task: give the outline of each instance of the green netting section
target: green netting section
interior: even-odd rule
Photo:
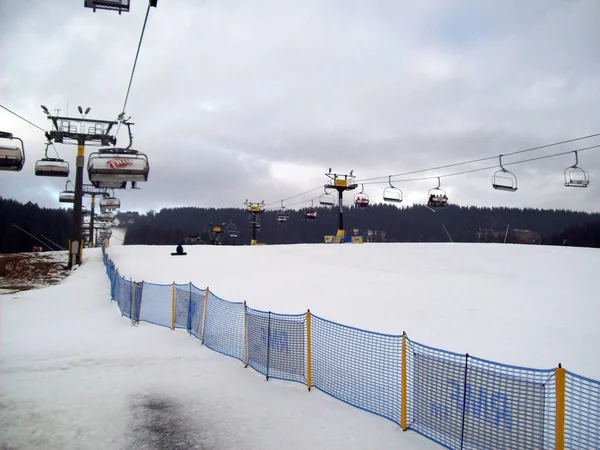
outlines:
[[[247,322],[247,337],[248,365],[269,378],[275,378],[306,383],[306,314],[292,315],[284,315],[247,308],[246,318]]]
[[[600,382],[566,371],[566,378],[565,423],[565,449],[569,450],[582,449],[600,449]]]
[[[312,354],[312,376],[313,386],[334,397],[352,405],[386,418],[396,423],[400,422],[400,394],[401,352],[402,336],[398,336],[376,333],[343,325],[312,315],[311,324]]]
[[[244,355],[244,304],[241,302],[236,303],[227,301],[220,298],[209,292],[206,310],[206,315],[204,335],[204,344],[208,347],[216,351],[238,359],[243,361]]]

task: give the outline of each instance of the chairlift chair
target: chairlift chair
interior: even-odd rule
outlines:
[[[35,176],[61,177],[68,177],[70,171],[68,162],[62,159],[58,158],[44,158],[35,162]]]
[[[327,206],[331,206],[335,205],[335,197],[327,192],[327,186],[324,186],[324,194],[322,194],[319,198],[319,203],[322,205]]]
[[[59,202],[64,203],[74,203],[75,201],[75,193],[71,191],[64,191],[59,193]]]
[[[25,159],[25,154],[23,141],[19,138],[12,135],[12,133],[0,131],[0,139],[17,140],[21,143],[21,146],[7,145],[0,145],[0,170],[9,171],[21,171],[24,165]]]
[[[447,206],[448,198],[445,190],[441,189],[440,184],[441,186],[440,177],[436,177],[438,178],[438,186],[429,190],[428,193],[428,201],[427,206],[431,208],[438,208]]]
[[[98,220],[103,221],[113,221],[115,218],[115,214],[111,213],[101,213],[98,218]]]
[[[494,189],[506,191],[513,192],[517,190],[517,179],[515,175],[511,172],[505,169],[502,164],[502,155],[499,155],[499,160],[500,170],[494,173],[492,177],[492,185]]]
[[[400,189],[393,186],[391,180],[391,175],[389,178],[389,184],[390,186],[385,188],[383,192],[383,200],[390,202],[399,203],[403,201],[403,195]]]
[[[100,207],[106,209],[107,211],[112,210],[119,209],[120,207],[120,200],[117,198],[113,197],[110,197],[106,198],[102,198],[99,202]]]
[[[283,201],[281,201],[282,210],[284,210],[282,212],[277,214],[277,220],[278,224],[282,225],[286,223],[290,217],[289,214],[285,213],[285,208],[283,204]]]
[[[312,221],[316,220],[317,215],[317,211],[314,208],[314,203],[312,198],[311,201],[311,206],[306,212],[304,216],[303,221]]]
[[[361,184],[361,191],[354,196],[354,202],[355,206],[361,208],[368,207],[369,203],[369,196],[365,193],[364,192],[364,186],[365,185]]]
[[[136,150],[114,148],[116,149],[106,148],[90,154],[88,161],[88,178],[93,185],[98,188],[106,187],[115,188],[124,188],[128,182],[135,183],[147,181],[149,172],[149,163],[146,155]]]
[[[587,187],[589,184],[589,174],[578,166],[578,155],[577,151],[574,151],[576,160],[575,164],[565,169],[564,173],[565,183],[565,187]]]

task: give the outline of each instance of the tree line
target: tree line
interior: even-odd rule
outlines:
[[[511,208],[465,207],[450,205],[434,213],[420,205],[400,207],[386,204],[376,204],[366,208],[344,207],[344,225],[348,234],[356,234],[365,240],[387,242],[460,242],[520,242],[542,244],[600,247],[600,214],[560,210],[548,210]],[[186,236],[197,236],[200,241],[209,243],[212,226],[219,225],[225,231],[220,236],[221,243],[232,245],[247,245],[252,237],[248,211],[238,208],[215,208],[177,207],[140,214],[136,212],[121,212],[116,218],[128,226],[125,245],[175,245],[185,242]],[[0,253],[30,252],[34,246],[42,246],[43,250],[53,250],[57,247],[46,240],[67,248],[71,226],[71,212],[64,209],[40,207],[30,202],[25,204],[0,197]],[[326,235],[334,235],[338,226],[337,208],[314,208],[317,213],[316,221],[304,221],[307,209],[285,211],[289,218],[283,226],[279,224],[277,218],[283,211],[269,210],[260,215],[261,226],[257,241],[270,244],[321,243]],[[233,224],[237,230],[237,238],[233,238],[225,232],[226,228]]]
[[[551,244],[562,244],[565,238],[560,236],[568,234],[567,244],[574,245],[598,246],[598,235],[593,223],[600,223],[600,214],[560,210],[544,210],[528,208],[515,208],[463,207],[450,205],[434,213],[429,209],[420,205],[401,207],[385,204],[377,204],[366,208],[344,207],[344,228],[348,234],[362,236],[364,240],[390,242],[502,242],[515,242]],[[139,216],[128,228],[125,245],[174,245],[184,242],[186,236],[199,236],[203,242],[208,242],[211,228],[215,225],[225,226],[235,224],[238,230],[238,239],[232,239],[223,233],[222,241],[226,244],[247,245],[252,237],[248,211],[238,208],[219,208],[177,207],[153,211]],[[260,214],[261,227],[258,233],[258,241],[268,244],[323,243],[325,235],[334,235],[338,226],[338,212],[336,207],[328,208],[315,208],[318,217],[313,221],[304,220],[307,209],[285,211],[289,218],[284,224],[279,223],[278,216],[282,211],[270,210]]]

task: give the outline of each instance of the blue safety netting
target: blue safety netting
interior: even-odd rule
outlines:
[[[569,450],[582,449],[600,449],[600,381],[590,379],[567,371],[566,376],[565,426],[565,449]]]
[[[183,328],[189,331],[189,313],[191,298],[191,283],[186,284],[175,284],[175,328]]]
[[[202,328],[204,324],[204,311],[205,289],[199,289],[191,283],[191,297],[189,317],[189,323],[188,332],[201,340],[202,334]]]
[[[230,302],[222,299],[209,292],[206,310],[206,316],[204,334],[204,344],[208,347],[216,351],[243,361],[244,357],[244,304],[241,302]]]
[[[401,350],[402,336],[389,335],[367,331],[343,325],[312,315],[311,324],[312,356],[312,376],[313,386],[334,397],[355,406],[386,418],[396,423],[400,422],[400,400]]]
[[[139,320],[171,328],[172,324],[172,284],[164,285],[144,282],[144,286],[141,303]]]
[[[248,365],[269,378],[275,378],[306,383],[306,314],[286,315],[256,310],[248,307],[246,312],[247,328],[247,356]]]
[[[350,327],[311,315],[312,386],[347,403],[399,423],[402,405],[406,401],[408,428],[450,449],[479,450],[513,449],[553,449],[556,444],[556,381],[554,369],[542,370],[511,366],[427,346],[407,339],[407,399],[401,399],[402,336],[383,334]],[[103,258],[111,285],[111,299],[117,303],[122,314],[135,322],[144,321],[168,327],[184,328],[213,350],[239,359],[267,377],[308,383],[308,342],[306,314],[288,315],[252,309],[241,302],[229,302],[191,284],[163,285],[124,279],[105,252]],[[600,382],[566,371],[564,449],[600,449]]]

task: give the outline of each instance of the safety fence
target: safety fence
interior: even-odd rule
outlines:
[[[298,382],[317,389],[353,406],[383,417],[397,424],[404,430],[412,430],[449,449],[497,450],[502,449],[600,449],[600,382],[577,375],[560,367],[542,370],[507,365],[433,348],[408,339],[407,334],[391,335],[354,328],[313,315],[310,310],[302,314],[281,314],[249,308],[245,302],[231,302],[217,297],[207,288],[201,290],[191,283],[163,285],[129,280],[120,275],[112,260],[104,252],[104,261],[111,284],[111,298],[118,303],[121,313],[135,323],[143,321],[175,329],[184,329],[212,350],[233,357],[267,377]]]

